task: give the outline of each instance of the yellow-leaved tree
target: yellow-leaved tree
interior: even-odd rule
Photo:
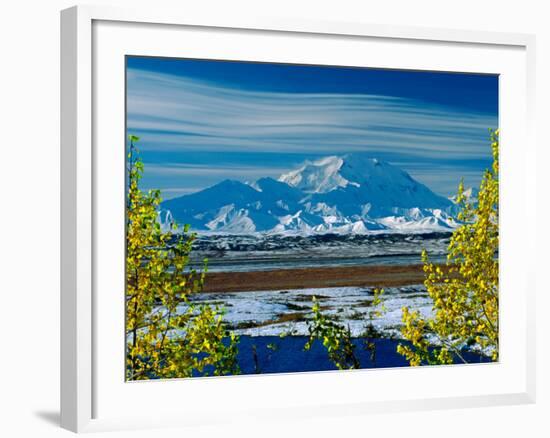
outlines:
[[[161,201],[160,193],[157,189],[145,193],[138,187],[144,168],[135,144],[139,139],[135,136],[129,136],[130,146],[128,157],[126,284],[126,376],[128,380],[234,374],[239,372],[236,359],[238,339],[224,328],[222,309],[205,305],[197,305],[190,301],[190,296],[203,288],[206,271],[206,263],[201,273],[188,269],[189,259],[195,235],[189,234],[187,225],[180,234],[162,230],[158,218],[158,211]]]
[[[484,172],[476,202],[466,196],[463,183],[460,183],[457,200],[460,207],[458,218],[462,224],[453,233],[449,243],[447,259],[444,266],[438,266],[430,263],[427,253],[423,252],[424,271],[426,276],[424,283],[433,302],[433,317],[423,319],[418,310],[403,309],[402,318],[404,325],[402,332],[403,336],[411,345],[399,345],[398,350],[413,366],[425,364],[449,364],[458,361],[466,362],[462,353],[465,347],[491,356],[492,360],[498,360],[499,346],[498,294],[499,276],[498,248],[499,242],[499,140],[498,131],[491,131],[491,141],[493,160],[492,167]]]
[[[305,352],[311,350],[313,344],[316,340],[320,341],[326,350],[329,359],[339,370],[362,368],[356,353],[356,346],[353,342],[351,329],[337,322],[335,317],[323,313],[318,300],[313,295],[312,300],[312,318],[307,323],[309,338],[304,348]],[[372,323],[373,317],[378,317],[386,310],[381,298],[385,290],[376,288],[373,291],[373,298],[369,304],[374,310],[368,312],[364,333],[359,337],[363,339],[363,348],[371,352],[371,361],[374,362],[376,355],[376,347],[371,338],[376,334]]]
[[[321,341],[327,352],[330,361],[340,370],[347,369],[355,369],[360,368],[360,364],[355,352],[355,346],[352,341],[351,331],[349,327],[346,328],[322,313],[320,307],[319,303],[314,295],[312,310],[313,316],[312,320],[308,322],[309,338],[304,348],[305,351],[309,351],[316,339]]]

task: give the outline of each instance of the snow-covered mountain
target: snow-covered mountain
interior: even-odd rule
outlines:
[[[360,154],[349,154],[341,156],[329,156],[313,162],[307,162],[299,168],[283,174],[276,180],[272,178],[262,178],[252,183],[226,180],[199,192],[165,201],[162,205],[163,213],[159,217],[173,219],[180,224],[189,224],[194,230],[249,234],[256,232],[312,234],[317,233],[366,233],[380,231],[415,232],[452,230],[457,224],[452,217],[456,209],[455,204],[450,200],[434,193],[429,188],[415,180],[406,172],[388,163]]]
[[[465,198],[468,202],[475,203],[477,202],[477,200],[479,193],[479,189],[478,189],[474,187],[470,187],[466,189],[465,189],[463,193]],[[458,195],[455,195],[449,198],[453,203],[457,203]]]

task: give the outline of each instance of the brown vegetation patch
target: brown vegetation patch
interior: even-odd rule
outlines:
[[[408,265],[406,266],[357,266],[335,267],[288,269],[265,271],[243,272],[226,272],[208,273],[206,277],[204,292],[238,292],[255,291],[301,289],[333,287],[395,287],[421,283],[425,280],[422,265]]]

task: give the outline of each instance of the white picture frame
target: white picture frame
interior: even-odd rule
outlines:
[[[503,340],[507,336],[520,346],[513,357],[503,354],[500,362],[491,367],[453,367],[456,371],[432,368],[374,371],[362,370],[346,373],[311,373],[295,375],[182,380],[125,384],[122,370],[118,375],[109,351],[119,354],[123,339],[108,345],[109,328],[123,320],[123,312],[105,312],[104,285],[118,278],[119,271],[109,271],[103,268],[117,259],[107,259],[104,243],[120,229],[106,229],[103,216],[118,198],[106,199],[106,188],[121,180],[116,168],[123,146],[116,152],[105,148],[106,140],[119,137],[120,131],[120,65],[115,66],[123,53],[147,53],[177,50],[162,44],[163,37],[173,39],[171,32],[199,32],[197,40],[224,32],[233,32],[235,41],[250,41],[249,58],[278,59],[277,49],[263,55],[254,44],[256,38],[270,44],[278,39],[303,39],[305,48],[319,39],[334,40],[335,46],[328,51],[351,44],[384,44],[403,55],[394,68],[429,69],[421,57],[407,56],[404,47],[442,54],[438,67],[459,70],[461,56],[468,59],[467,70],[502,74],[504,79],[501,113],[503,150],[502,173],[510,177],[501,189],[504,229],[513,229],[517,218],[503,207],[514,200],[534,201],[535,186],[534,96],[534,61],[535,39],[530,35],[378,25],[362,23],[319,22],[306,20],[247,17],[229,21],[215,14],[203,16],[185,11],[136,10],[80,5],[61,12],[61,426],[75,432],[201,424],[216,418],[218,422],[244,419],[248,416],[271,418],[276,416],[301,417],[426,409],[532,403],[535,398],[535,347],[534,272],[526,261],[518,261],[519,248],[535,248],[535,228],[518,238],[510,236],[503,243],[502,284],[513,285],[518,292],[515,306],[503,304]],[[237,406],[228,411],[218,406],[209,406],[208,412],[197,403],[193,406],[175,403],[169,411],[148,409],[146,414],[117,408],[138,395],[146,400],[166,393],[172,398],[183,385],[194,394],[220,392],[225,403],[231,394],[239,394]],[[419,387],[383,392],[384,382],[408,382],[412,372]],[[303,389],[292,404],[287,404],[277,388],[292,388],[298,385]],[[259,387],[272,392],[271,405],[248,399]],[[442,382],[456,380],[453,388],[421,388],[420,383],[429,379]],[[194,54],[210,50],[214,57],[226,49],[197,43]],[[466,378],[483,383],[476,392],[460,382]],[[378,57],[376,66],[393,67],[388,54]],[[113,66],[115,79],[104,80],[105,65]],[[535,211],[525,211],[524,215],[536,224]],[[456,56],[444,53],[451,46],[461,52]],[[114,256],[120,253],[120,245],[115,245]],[[299,58],[301,53],[283,55]],[[148,37],[139,38],[145,28]],[[111,127],[106,120],[116,120]]]

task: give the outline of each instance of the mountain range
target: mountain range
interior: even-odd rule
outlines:
[[[457,212],[454,201],[436,194],[425,185],[415,180],[405,171],[386,162],[360,154],[348,154],[341,156],[330,156],[314,161],[308,161],[300,167],[283,174],[277,179],[265,177],[251,183],[245,183],[234,180],[224,180],[215,185],[195,193],[173,198],[162,203],[159,218],[164,226],[175,220],[179,224],[188,224],[195,231],[246,234],[261,232],[310,234],[325,233],[418,232],[449,231],[458,225],[452,217]]]

